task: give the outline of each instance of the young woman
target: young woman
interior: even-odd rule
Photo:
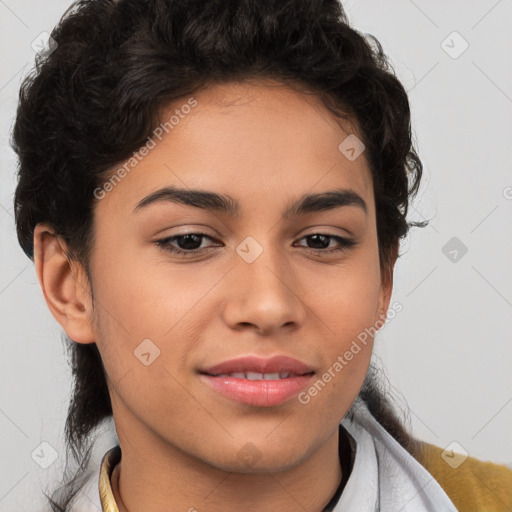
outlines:
[[[390,70],[381,47],[350,28],[340,4],[333,1],[191,1],[93,0],[75,3],[52,33],[53,44],[23,85],[12,139],[21,165],[15,198],[18,238],[25,253],[33,259],[47,305],[68,336],[75,387],[65,428],[70,453],[81,466],[75,476],[48,498],[53,510],[154,511],[391,511],[508,510],[512,505],[512,472],[502,466],[468,459],[455,470],[441,458],[442,449],[412,438],[379,387],[371,360],[374,337],[388,315],[399,242],[412,224],[405,221],[409,202],[418,189],[423,167],[411,143],[409,103],[404,88]],[[86,473],[94,429],[112,415],[120,443],[104,454],[100,469]]]

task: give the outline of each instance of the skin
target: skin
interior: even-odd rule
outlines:
[[[113,492],[120,510],[184,511],[295,510],[321,511],[336,490],[341,478],[338,450],[338,426],[360,390],[369,364],[373,345],[372,339],[307,405],[295,398],[275,407],[256,407],[230,400],[204,385],[196,370],[242,355],[271,356],[282,353],[310,364],[319,378],[364,330],[382,321],[388,308],[392,289],[392,271],[380,272],[373,185],[365,154],[350,162],[337,147],[354,128],[344,128],[317,98],[268,82],[214,85],[195,94],[198,105],[119,183],[94,205],[94,242],[90,263],[91,283],[78,263],[65,257],[66,244],[47,224],[38,225],[34,234],[36,271],[48,306],[69,337],[77,343],[97,343],[106,370],[116,429],[122,450],[122,460],[113,471]],[[134,212],[139,201],[156,190],[171,185],[228,194],[241,203],[240,217],[163,201]],[[354,205],[282,219],[284,208],[303,195],[337,188],[352,189],[366,201],[368,213]],[[188,257],[172,254],[153,242],[188,232],[208,234],[193,247],[201,247],[199,255]],[[235,248],[250,235],[264,250],[251,265],[238,255]],[[357,245],[330,255],[320,252],[338,247],[337,239],[327,238],[324,246],[307,237],[318,233],[355,239]],[[134,350],[147,338],[159,348],[161,354],[147,367],[134,354]],[[258,454],[249,468],[238,455],[250,441]],[[182,241],[174,240],[173,247],[188,248]]]

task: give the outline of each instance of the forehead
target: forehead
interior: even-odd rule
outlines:
[[[238,199],[243,211],[256,211],[266,205],[267,209],[274,203],[281,209],[292,199],[306,194],[336,188],[348,188],[365,198],[370,214],[374,207],[372,179],[364,153],[354,159],[349,159],[339,146],[349,137],[357,136],[356,129],[346,121],[341,121],[328,111],[319,97],[306,94],[272,81],[257,83],[240,82],[212,85],[194,94],[195,107],[189,109],[190,97],[185,97],[163,111],[161,118],[163,128],[161,138],[152,137],[152,147],[113,188],[97,206],[103,208],[112,208],[117,211],[132,212],[143,197],[167,186],[215,191]]]

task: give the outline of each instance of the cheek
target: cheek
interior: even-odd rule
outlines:
[[[200,272],[188,270],[178,270],[162,258],[150,263],[136,258],[133,252],[120,250],[118,254],[132,254],[132,258],[109,259],[107,254],[96,261],[102,262],[96,267],[94,291],[97,313],[98,346],[104,359],[108,374],[113,381],[118,381],[129,372],[132,379],[136,376],[145,382],[164,383],[161,389],[171,384],[166,368],[175,375],[181,374],[187,366],[190,352],[206,327],[213,309],[206,311],[204,299],[218,280],[218,272]],[[156,362],[145,367],[143,362]]]
[[[95,289],[98,300],[102,302],[107,314],[111,313],[111,320],[115,320],[118,325],[113,327],[131,333],[135,336],[158,337],[169,331],[180,318],[184,317],[207,292],[214,282],[214,277],[204,273],[199,276],[197,272],[186,271],[186,266],[170,265],[164,256],[150,260],[144,254],[128,248],[118,250],[119,257],[111,258],[109,248],[103,248],[103,257],[98,254],[97,258],[100,263],[97,267]]]
[[[321,321],[316,323],[321,331],[323,368],[317,388],[321,388],[325,384],[326,392],[323,397],[335,406],[342,409],[350,404],[360,390],[370,362],[373,348],[373,339],[379,325],[376,325],[380,287],[380,270],[377,260],[361,253],[360,257],[347,260],[345,267],[340,267],[335,275],[331,272],[317,272],[315,276],[316,287],[310,287],[309,304],[313,304],[316,315]]]
[[[377,317],[380,295],[380,271],[377,259],[372,259],[360,251],[357,258],[351,258],[335,269],[331,268],[319,268],[311,277],[311,281],[306,284],[304,295],[305,303],[312,308],[321,321],[322,328],[329,334],[329,338],[337,340],[331,348],[343,349],[344,345],[375,324]]]

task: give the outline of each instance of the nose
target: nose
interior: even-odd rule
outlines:
[[[262,335],[271,335],[283,328],[290,330],[296,329],[303,323],[306,312],[300,280],[287,263],[284,253],[279,254],[278,250],[271,250],[267,245],[258,257],[250,263],[236,253],[235,258],[235,267],[230,273],[226,284],[228,291],[222,314],[225,322],[231,329],[238,330],[252,328]]]

